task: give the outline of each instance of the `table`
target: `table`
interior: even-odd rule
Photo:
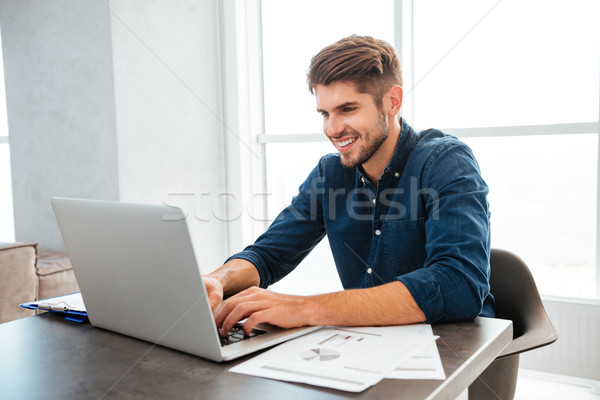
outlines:
[[[391,398],[400,399],[453,399],[467,388],[494,359],[512,339],[512,322],[504,320],[478,317],[474,321],[433,325],[434,333],[440,336],[437,343],[447,377],[446,381],[436,380],[397,380],[387,379],[360,393],[350,393],[302,384],[284,382],[232,373],[228,369],[252,356],[221,364],[94,327],[88,323],[78,323],[65,320],[57,313],[45,313],[0,325],[0,399],[111,399],[115,398],[174,399],[231,399],[238,395],[240,399],[333,399],[348,398],[371,399]]]

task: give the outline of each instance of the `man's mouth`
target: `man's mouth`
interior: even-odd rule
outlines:
[[[337,148],[341,151],[347,151],[351,148],[353,144],[357,139],[357,137],[351,137],[353,138],[338,139],[334,140],[334,142]]]

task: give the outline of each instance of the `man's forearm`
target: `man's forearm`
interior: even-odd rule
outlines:
[[[425,321],[426,317],[406,287],[402,282],[397,281],[367,289],[356,289],[308,297],[309,306],[313,318],[309,321],[311,325],[338,325],[342,326],[363,325],[392,325],[416,323]]]
[[[243,291],[223,302],[222,307],[215,313],[215,321],[222,335],[226,334],[237,321],[247,318],[244,328],[246,334],[259,323],[265,322],[285,328],[289,328],[310,325],[364,326],[375,325],[399,325],[426,321],[426,317],[404,284],[397,281],[380,286],[366,289],[358,289],[313,296],[295,296],[278,293],[254,287]]]
[[[208,275],[210,277],[218,280],[223,288],[223,293],[225,297],[230,296],[252,286],[260,286],[260,277],[256,268],[251,262],[243,259],[232,259]]]

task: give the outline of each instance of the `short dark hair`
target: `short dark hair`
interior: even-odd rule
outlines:
[[[356,84],[358,92],[371,94],[377,106],[381,109],[383,95],[394,85],[402,85],[402,76],[400,63],[394,48],[387,42],[367,36],[352,35],[344,38],[324,48],[312,58],[307,77],[307,82],[312,95],[317,85],[327,85],[339,81],[348,81]]]

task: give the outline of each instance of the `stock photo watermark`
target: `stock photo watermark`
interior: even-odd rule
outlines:
[[[302,185],[299,192],[293,198],[290,204],[286,204],[282,196],[277,196],[270,192],[255,193],[245,198],[238,194],[227,192],[169,193],[163,204],[174,209],[174,213],[163,215],[163,221],[177,221],[188,218],[203,222],[217,221],[230,222],[238,220],[245,215],[255,221],[264,222],[272,221],[266,215],[264,202],[271,202],[299,221],[312,221],[320,219],[334,221],[340,218],[362,221],[371,221],[376,211],[380,219],[388,221],[415,220],[419,217],[418,211],[423,203],[429,218],[435,220],[439,219],[439,194],[435,189],[419,187],[417,177],[411,177],[409,188],[388,188],[376,193],[364,187],[344,188],[326,188],[324,178],[316,178]]]

